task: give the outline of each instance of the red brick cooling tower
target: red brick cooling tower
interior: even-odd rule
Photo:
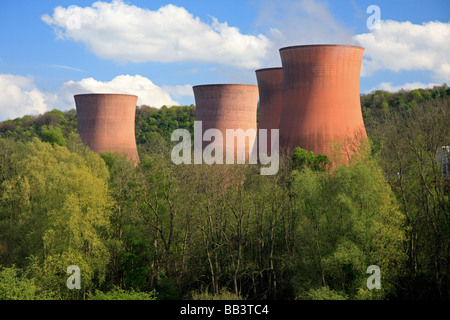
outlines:
[[[126,154],[130,160],[138,162],[139,158],[136,146],[135,133],[135,116],[137,96],[121,94],[82,94],[74,96],[77,113],[77,130],[83,143],[90,147],[94,152],[118,152],[122,154]]]
[[[258,130],[258,134],[260,129],[267,129],[267,150],[271,150],[271,129],[279,129],[279,125],[282,108],[283,94],[283,72],[282,68],[267,68],[256,70],[256,74],[259,91],[259,107]]]
[[[205,131],[212,128],[220,130],[223,137],[224,155],[225,157],[227,144],[235,143],[235,153],[236,155],[237,141],[226,141],[226,129],[242,129],[244,132],[249,129],[257,130],[256,119],[258,96],[258,87],[254,85],[230,84],[211,84],[209,85],[202,85],[193,87],[196,105],[196,121],[202,121],[202,136]],[[245,154],[247,158],[252,149],[253,145],[250,147],[246,138]],[[211,143],[210,141],[203,141],[203,148]]]
[[[316,154],[320,153],[332,156],[332,147],[335,142],[345,145],[343,152],[345,162],[358,144],[362,137],[366,136],[360,105],[360,72],[364,49],[361,47],[345,45],[308,45],[281,48],[280,53],[282,62],[284,83],[283,92],[283,106],[280,121],[280,149],[290,151],[297,146]]]

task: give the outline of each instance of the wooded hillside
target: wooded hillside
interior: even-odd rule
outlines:
[[[345,299],[448,299],[450,291],[450,182],[436,158],[436,152],[443,146],[450,146],[450,88],[445,86],[392,93],[379,91],[361,96],[362,111],[369,139],[362,145],[362,151],[346,166],[339,166],[330,172],[323,157],[297,149],[294,155],[282,157],[278,175],[261,176],[256,165],[242,166],[174,165],[170,159],[171,133],[179,127],[193,131],[195,106],[153,108],[145,106],[138,107],[136,113],[136,138],[141,161],[137,167],[115,154],[95,154],[82,144],[77,135],[75,109],[64,112],[54,110],[38,116],[28,116],[0,123],[0,299]],[[77,264],[82,272],[81,290],[68,290],[66,267]],[[366,268],[378,265],[381,271],[381,289],[368,289]]]

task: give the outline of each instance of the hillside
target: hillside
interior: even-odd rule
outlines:
[[[254,166],[173,165],[170,160],[170,135],[175,128],[186,128],[192,132],[195,118],[195,106],[153,108],[141,105],[136,111],[136,136],[141,162],[136,168],[124,158],[108,153],[97,155],[82,145],[76,134],[76,110],[62,111],[54,110],[38,116],[26,116],[0,123],[0,299],[237,299],[448,299],[450,291],[450,183],[436,159],[436,150],[450,143],[450,88],[445,86],[392,93],[381,91],[361,95],[361,105],[370,145],[347,166],[340,166],[330,173],[323,164],[329,160],[297,149],[293,157],[282,158],[278,175],[262,176]],[[83,277],[81,290],[68,290],[66,268],[74,264],[80,267]],[[371,290],[366,285],[369,265],[378,265],[381,271],[381,290]]]
[[[364,120],[369,136],[374,134],[373,129],[383,124],[391,115],[400,113],[405,114],[433,105],[440,105],[449,106],[450,89],[445,85],[431,89],[417,89],[409,91],[390,92],[379,90],[369,94],[361,94],[361,106]],[[38,116],[31,116],[27,115],[21,118],[0,122],[0,137],[5,138],[9,137],[24,142],[31,141],[33,137],[37,137],[44,141],[49,141],[62,144],[72,133],[76,133],[76,113],[75,109],[63,112],[55,109]],[[136,141],[138,145],[151,145],[156,141],[169,141],[171,133],[178,128],[189,129],[193,134],[193,126],[195,119],[195,105],[170,107],[164,106],[159,109],[143,105],[136,108]]]

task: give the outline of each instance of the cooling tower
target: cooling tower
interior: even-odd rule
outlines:
[[[279,125],[282,107],[283,95],[283,71],[281,67],[279,68],[268,68],[256,70],[256,74],[259,91],[259,107],[258,130],[258,140],[259,138],[260,129],[267,129],[267,151],[271,149],[271,129],[279,129]]]
[[[94,152],[116,152],[127,155],[129,159],[137,163],[139,158],[136,146],[135,133],[135,116],[137,96],[121,94],[82,94],[74,96],[77,113],[77,130],[83,143],[90,147]]]
[[[366,136],[360,105],[360,70],[364,51],[363,47],[344,45],[308,45],[281,48],[280,53],[282,62],[284,83],[283,92],[283,106],[280,121],[280,148],[290,152],[297,146],[309,151],[325,154],[333,158],[332,146],[338,144],[345,145],[341,153],[344,163],[348,159],[352,152],[356,150],[362,138]]]
[[[193,87],[196,105],[196,121],[202,121],[202,136],[207,129],[217,129],[221,131],[223,138],[223,155],[226,156],[226,148],[234,143],[234,154],[237,155],[237,148],[244,146],[238,144],[238,138],[233,141],[227,141],[226,136],[226,129],[232,129],[234,130],[241,129],[245,132],[249,129],[253,129],[255,134],[257,128],[256,119],[258,96],[258,87],[254,85],[228,84],[213,84],[209,85],[202,85]],[[252,145],[249,144],[247,138],[245,144],[245,154],[246,160],[256,141],[256,136],[255,139]],[[212,143],[210,141],[203,141],[203,148]]]

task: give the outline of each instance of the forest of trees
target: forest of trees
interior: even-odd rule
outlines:
[[[437,149],[450,145],[450,89],[445,84],[439,87],[395,92],[377,91],[361,96],[361,106],[368,136],[348,165],[339,165],[330,170],[330,160],[324,155],[314,155],[297,147],[293,154],[281,157],[279,174],[271,176],[260,175],[258,165],[176,165],[171,162],[171,133],[179,127],[193,131],[195,106],[153,108],[148,106],[136,107],[136,139],[141,160],[136,167],[122,156],[110,153],[96,154],[82,144],[76,132],[76,112],[54,110],[38,116],[26,116],[0,123],[0,299],[87,299],[91,300],[124,299],[166,300],[173,299],[251,299],[308,300],[323,299],[356,300],[379,299],[448,299],[450,291],[450,182],[436,158]],[[66,283],[68,277],[67,266],[77,265],[81,271],[81,289],[68,290]],[[381,271],[381,288],[370,290],[366,284],[369,265],[378,265]]]

